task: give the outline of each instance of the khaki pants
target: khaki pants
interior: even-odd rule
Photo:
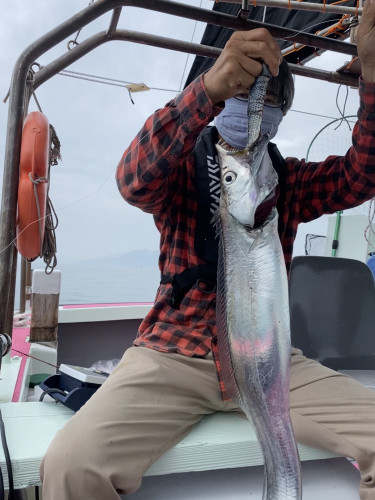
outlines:
[[[223,402],[220,397],[215,369],[212,359],[188,358],[181,355],[162,353],[140,347],[133,347],[127,350],[120,364],[105,383],[56,436],[48,449],[41,466],[41,476],[43,483],[43,500],[118,500],[118,494],[133,493],[141,484],[143,474],[157,458],[183,438],[204,415],[217,411],[239,411],[232,402]],[[353,380],[304,357],[300,351],[293,349],[291,380],[291,414],[296,437],[299,442],[347,456],[357,460],[361,471],[360,500],[375,500],[375,393]]]

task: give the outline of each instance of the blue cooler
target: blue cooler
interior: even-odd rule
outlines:
[[[371,271],[375,279],[375,252],[372,252],[369,254],[370,256],[367,261],[367,264]]]

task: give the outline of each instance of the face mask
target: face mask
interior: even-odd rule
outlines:
[[[248,122],[247,114],[248,100],[233,97],[225,101],[225,108],[215,119],[215,124],[219,133],[229,145],[237,149],[244,149],[247,144]],[[280,108],[265,104],[263,108],[263,112],[261,126],[261,135],[269,134],[271,139],[276,135],[279,126],[283,118],[283,114]]]

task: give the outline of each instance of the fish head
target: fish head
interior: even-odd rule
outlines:
[[[263,137],[257,143],[254,147],[245,149],[240,151],[228,151],[219,145],[216,145],[221,173],[221,196],[220,201],[221,207],[225,207],[225,210],[241,224],[248,227],[253,228],[255,224],[255,214],[257,209],[266,198],[272,195],[278,182],[278,177],[267,151],[267,146],[268,142],[267,138]]]

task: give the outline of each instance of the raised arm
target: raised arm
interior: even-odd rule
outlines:
[[[223,100],[248,90],[262,69],[261,60],[267,63],[272,73],[277,76],[281,56],[279,47],[267,30],[263,28],[244,32],[235,32],[227,43],[220,56],[211,69],[203,76],[199,77],[172,101],[149,117],[144,126],[126,150],[117,168],[116,178],[120,192],[127,201],[150,213],[157,214],[169,203],[169,188],[173,183],[187,156],[191,153],[199,134],[205,127],[223,108]]]

